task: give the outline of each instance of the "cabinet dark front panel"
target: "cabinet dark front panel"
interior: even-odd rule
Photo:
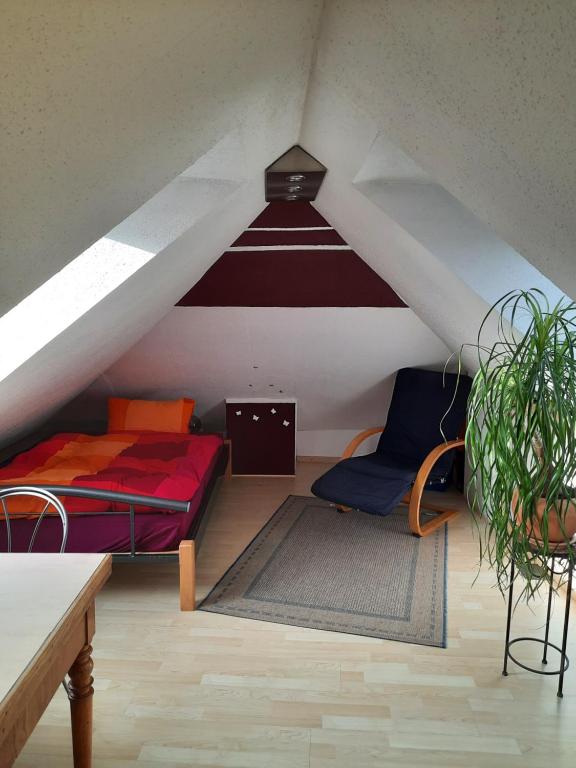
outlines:
[[[256,403],[226,403],[227,431],[232,443],[232,474],[277,475],[295,475],[295,425],[296,407],[295,403],[278,402]]]

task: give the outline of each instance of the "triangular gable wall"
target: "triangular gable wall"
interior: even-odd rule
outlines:
[[[100,412],[105,415],[105,395],[114,394],[155,398],[190,396],[197,401],[197,412],[207,429],[224,429],[224,398],[233,397],[297,398],[298,405],[298,454],[338,456],[357,429],[384,422],[396,371],[403,366],[424,366],[441,369],[451,351],[368,265],[345,242],[314,206],[298,203],[270,204],[168,315],[107,371],[78,405],[77,412],[83,411],[83,402],[100,403]],[[394,253],[385,248],[383,260],[394,258]],[[311,247],[310,239],[320,239],[319,247]]]
[[[321,214],[308,203],[288,203],[275,202],[269,204],[247,229],[179,302],[177,306],[306,307],[406,307],[404,303],[391,287],[358,256]]]

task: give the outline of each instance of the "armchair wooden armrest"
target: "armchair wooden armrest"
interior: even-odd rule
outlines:
[[[428,503],[422,504],[422,496],[431,471],[438,460],[443,454],[451,450],[464,446],[466,442],[462,439],[457,439],[440,444],[430,451],[421,465],[412,488],[405,496],[401,502],[409,505],[408,516],[410,529],[413,535],[420,537],[427,536],[450,519],[460,512],[456,509],[449,509]],[[351,458],[361,443],[371,436],[380,433],[384,430],[383,426],[366,429],[353,438],[347,446],[342,455],[341,459]],[[434,518],[424,524],[420,524],[420,515],[421,509],[431,510],[438,513]],[[342,512],[348,512],[352,508],[337,504],[337,509]]]
[[[366,429],[354,437],[347,446],[344,451],[341,458],[342,459],[350,458],[355,452],[359,445],[372,435],[380,433],[384,430],[384,426],[374,427]]]
[[[419,537],[427,536],[454,516],[458,514],[459,510],[449,509],[435,505],[426,504],[422,505],[422,495],[430,473],[438,459],[445,453],[456,448],[463,447],[466,442],[462,439],[456,439],[436,446],[425,458],[418,472],[413,486],[405,501],[409,506],[409,526],[412,533]],[[422,507],[437,512],[437,516],[425,524],[420,524],[420,511]]]

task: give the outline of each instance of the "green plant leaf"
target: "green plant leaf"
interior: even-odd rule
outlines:
[[[576,477],[576,304],[564,299],[551,308],[545,295],[537,289],[509,292],[493,305],[482,321],[475,344],[469,345],[477,350],[478,368],[469,397],[466,445],[471,471],[467,494],[470,507],[485,519],[478,525],[481,558],[494,567],[498,586],[504,592],[508,587],[508,574],[512,560],[525,580],[524,595],[529,600],[551,577],[545,563],[556,545],[549,538],[550,519],[556,515],[567,545],[572,533],[564,526],[574,493],[572,486]],[[491,316],[497,316],[497,341],[490,346],[482,342]],[[545,501],[542,516],[538,517],[537,506],[541,499]],[[573,567],[574,548],[568,547],[568,557]],[[539,526],[540,539],[534,540],[534,523]]]

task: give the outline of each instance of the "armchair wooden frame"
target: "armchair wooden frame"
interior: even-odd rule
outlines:
[[[432,449],[422,463],[411,489],[400,502],[408,505],[409,528],[414,536],[423,537],[428,535],[459,513],[458,509],[447,509],[441,506],[424,502],[422,498],[426,483],[431,471],[438,460],[444,453],[464,446],[466,442],[462,439],[456,439],[441,444]],[[366,429],[353,438],[344,451],[341,459],[351,458],[359,446],[368,438],[383,431],[384,426]],[[435,517],[426,523],[420,523],[420,513],[422,509],[438,513]],[[340,505],[336,505],[341,512],[348,512],[351,508]]]

